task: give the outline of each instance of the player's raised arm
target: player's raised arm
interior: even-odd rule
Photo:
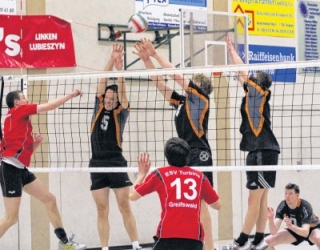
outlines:
[[[69,94],[62,97],[60,97],[56,99],[43,104],[39,104],[37,107],[37,111],[38,113],[53,110],[59,107],[66,102],[71,99],[75,97],[80,96],[80,98],[83,94],[81,90],[77,89],[76,89],[70,93]]]
[[[149,171],[151,165],[150,156],[148,153],[141,153],[138,157],[138,175],[134,185],[130,190],[129,200],[133,201],[137,200],[141,197],[135,189],[134,187],[135,185],[142,184],[146,177]]]
[[[112,71],[113,68],[115,64],[115,60],[118,58],[123,56],[123,46],[116,43],[114,43],[112,49],[111,55],[104,68],[104,71]],[[99,97],[105,94],[105,91],[108,84],[108,79],[106,78],[101,78],[98,85],[97,90],[97,97]]]
[[[227,36],[226,41],[227,42],[228,54],[230,59],[233,64],[244,64],[244,63],[236,51],[234,47],[233,42],[229,36]],[[242,71],[238,71],[237,74],[238,80],[241,85],[243,85],[243,83],[247,81],[249,72],[244,70]]]
[[[117,81],[118,89],[118,97],[119,101],[124,109],[127,109],[129,105],[128,97],[127,95],[125,78],[123,77],[118,77]],[[123,70],[123,58],[124,50],[123,45],[116,44],[118,45],[114,47],[113,52],[114,52],[116,57],[114,59],[114,66],[118,71]]]
[[[173,90],[171,87],[166,84],[164,79],[162,75],[159,75],[155,76],[150,76],[151,79],[154,84],[160,92],[168,102],[170,101]],[[135,51],[133,51],[134,54],[140,57],[144,64],[147,69],[156,69],[156,68],[150,56],[148,55],[146,50],[141,42],[135,44]]]
[[[146,51],[147,55],[148,55],[156,59],[161,66],[163,68],[174,69],[175,67],[173,64],[154,48],[152,42],[148,39],[145,38],[141,40],[141,42]],[[172,74],[174,75],[169,75],[170,77],[171,78],[179,84],[183,89],[187,90],[187,89],[189,85],[189,79],[185,78],[182,74]]]

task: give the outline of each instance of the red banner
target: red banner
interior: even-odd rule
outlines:
[[[30,16],[0,15],[0,68],[41,68],[64,67],[72,67],[76,66],[72,32],[70,23],[66,21],[53,16],[42,15]]]

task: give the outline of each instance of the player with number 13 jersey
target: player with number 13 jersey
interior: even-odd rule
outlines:
[[[148,175],[144,183],[135,186],[135,190],[142,196],[150,193],[154,191],[158,193],[162,207],[161,220],[157,227],[156,238],[183,238],[203,241],[204,234],[200,219],[201,199],[204,199],[209,205],[219,201],[219,197],[215,190],[212,187],[207,177],[203,175],[203,173],[189,167],[184,167],[166,166],[168,167],[159,168]],[[180,228],[184,228],[183,232]]]

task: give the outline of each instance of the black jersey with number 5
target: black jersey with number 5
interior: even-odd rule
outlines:
[[[101,163],[108,160],[122,156],[122,137],[124,129],[129,113],[129,109],[123,109],[121,105],[119,105],[113,110],[109,111],[104,108],[104,103],[103,96],[96,98],[94,113],[92,118],[91,131],[91,138],[92,160],[95,161],[101,161]]]

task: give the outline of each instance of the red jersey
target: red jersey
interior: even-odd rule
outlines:
[[[147,176],[145,182],[134,186],[135,190],[142,196],[150,193],[154,191],[158,193],[160,200],[162,209],[161,216],[161,220],[158,226],[156,234],[157,238],[181,238],[198,240],[203,241],[204,235],[203,227],[200,221],[201,199],[204,199],[209,205],[218,201],[219,197],[215,190],[211,186],[209,181],[203,173],[189,167],[179,167],[170,166],[160,168],[154,171]]]
[[[33,149],[34,140],[32,134],[32,130],[33,128],[29,116],[32,115],[37,114],[37,104],[27,104],[15,108],[11,108],[8,112],[4,120],[3,137],[1,144],[2,148],[2,152],[4,157],[15,157],[23,164],[27,167],[29,166]]]

